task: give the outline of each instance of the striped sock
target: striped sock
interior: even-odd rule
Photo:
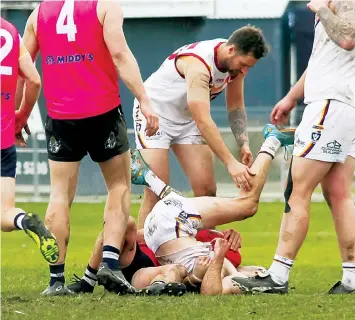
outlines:
[[[14,224],[17,229],[21,229],[22,230],[24,229],[22,225],[22,221],[25,215],[25,213],[20,213],[16,215],[14,219]]]
[[[351,262],[343,262],[342,265],[343,270],[343,274],[342,283],[346,288],[354,290],[355,288],[355,263]]]
[[[107,263],[108,267],[112,270],[118,270],[119,268],[119,253],[120,253],[119,249],[116,248],[112,246],[106,245],[104,246],[103,247],[103,257],[102,261],[103,263]]]
[[[269,267],[269,272],[273,281],[279,284],[283,284],[287,282],[289,278],[289,274],[294,262],[295,261],[275,254],[273,262],[270,268]]]
[[[50,265],[50,286],[54,285],[56,281],[63,283],[65,283],[65,279],[64,274],[65,264],[61,264],[57,265]]]
[[[157,177],[150,169],[145,176],[145,181],[148,183],[149,187],[156,195],[160,197],[161,194],[167,186],[159,177]]]
[[[276,153],[280,147],[281,145],[281,143],[276,137],[272,136],[270,137],[269,137],[265,140],[260,149],[259,153],[265,153],[269,155],[273,158],[274,158]]]
[[[88,264],[83,277],[82,280],[88,284],[89,286],[93,287],[96,285],[97,281],[97,272],[99,271],[93,268]],[[85,283],[82,284],[85,285]]]

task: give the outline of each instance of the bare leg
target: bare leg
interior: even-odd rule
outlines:
[[[108,245],[120,249],[122,245],[126,229],[129,216],[130,200],[130,154],[129,151],[100,164],[101,169],[105,180],[108,191],[108,195],[105,208],[104,218],[105,222],[104,227],[104,235],[103,244],[104,246]]]
[[[172,148],[180,163],[190,183],[195,197],[206,196],[212,197],[216,196],[216,184],[214,176],[213,159],[213,154],[208,145],[198,145],[176,144],[172,146]]]
[[[1,177],[1,230],[4,232],[10,232],[16,230],[21,230],[15,226],[15,217],[19,214],[24,212],[24,210],[19,208],[15,208],[15,179],[7,177]]]
[[[69,242],[70,230],[70,222],[69,218],[70,210],[76,191],[80,162],[58,162],[49,160],[51,183],[51,192],[48,206],[45,219],[46,224],[51,232],[56,236],[59,246],[60,252],[60,256],[57,264],[63,264],[65,260],[67,248]]]
[[[342,283],[349,289],[355,289],[355,236],[354,232],[355,220],[355,207],[352,198],[352,184],[355,167],[355,159],[349,156],[348,156],[344,164],[338,163],[335,164],[328,173],[322,183],[323,193],[332,212],[334,222],[343,265],[343,276]]]
[[[166,183],[169,183],[169,154],[167,149],[145,149],[140,151],[144,159],[149,165],[152,171],[162,180]],[[138,228],[139,230],[144,228],[144,223],[146,218],[151,211],[155,204],[159,201],[159,197],[152,192],[149,188],[145,187],[144,190],[144,195],[142,204],[140,208],[138,222]]]

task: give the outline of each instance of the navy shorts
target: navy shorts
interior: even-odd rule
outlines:
[[[10,147],[5,149],[1,149],[1,177],[6,177],[15,178],[16,176],[16,165],[17,159],[16,148],[14,145]]]

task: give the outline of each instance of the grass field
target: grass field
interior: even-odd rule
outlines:
[[[311,205],[311,224],[306,242],[299,255],[291,274],[291,290],[288,296],[273,296],[267,295],[243,296],[204,297],[196,295],[186,295],[180,298],[166,297],[142,297],[106,295],[102,297],[103,291],[102,287],[96,288],[94,295],[71,297],[43,298],[38,295],[46,287],[48,280],[48,268],[32,241],[20,231],[9,234],[2,233],[1,267],[2,319],[116,319],[243,319],[338,319],[354,319],[355,311],[354,296],[330,296],[325,293],[341,276],[341,264],[330,214],[325,204],[319,203]],[[277,244],[278,233],[283,207],[282,203],[260,204],[260,209],[255,218],[233,225],[243,235],[243,265],[255,264],[269,267]],[[67,283],[73,272],[81,276],[86,265],[95,239],[102,223],[103,204],[74,204],[72,209],[71,236],[67,258],[66,271]],[[39,212],[45,212],[46,204],[21,204],[24,209]],[[132,205],[132,215],[136,217],[139,205]]]

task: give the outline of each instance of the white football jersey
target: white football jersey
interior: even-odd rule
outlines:
[[[186,45],[180,48],[167,58],[156,72],[151,75],[144,83],[146,91],[152,103],[154,110],[158,113],[159,117],[166,119],[178,124],[183,124],[191,121],[192,118],[188,108],[187,99],[187,84],[184,76],[179,73],[176,67],[176,58],[184,56],[191,56],[195,57],[205,64],[211,75],[210,91],[211,95],[211,100],[223,91],[227,84],[232,80],[228,72],[221,72],[216,64],[217,58],[217,48],[228,40],[224,39],[216,39],[214,40],[197,42],[192,44]]]
[[[305,82],[304,95],[305,93],[305,103],[308,104],[320,100],[332,99],[337,100],[355,107],[355,50],[349,51],[344,50],[335,44],[328,36],[320,20],[316,17],[315,30],[315,34],[312,54],[309,61]]]

